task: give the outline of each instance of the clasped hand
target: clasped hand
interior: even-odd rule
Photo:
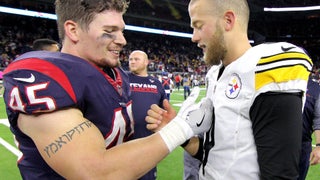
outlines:
[[[194,135],[208,131],[210,129],[212,122],[213,107],[212,102],[209,98],[203,98],[200,102],[196,104],[195,102],[199,95],[200,91],[199,87],[194,87],[190,95],[183,103],[180,109],[178,115],[167,99],[163,101],[163,109],[158,106],[159,105],[154,104],[151,106],[147,113],[148,114],[146,118],[147,125],[147,129],[152,130],[150,131],[156,132],[160,130],[164,126],[170,122],[173,118],[178,118],[187,122],[194,133]]]

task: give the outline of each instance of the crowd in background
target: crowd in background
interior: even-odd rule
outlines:
[[[207,67],[202,59],[202,51],[188,38],[175,37],[166,35],[144,34],[146,33],[134,32],[125,30],[125,36],[127,40],[127,44],[121,53],[120,61],[123,69],[128,70],[128,57],[132,50],[139,49],[146,52],[149,57],[149,72],[156,74],[160,74],[163,72],[167,72],[175,74],[178,72],[184,74],[184,73],[193,74],[200,77],[204,77],[207,71]],[[2,14],[0,21],[1,26],[0,27],[0,66],[2,69],[12,62],[15,58],[21,54],[32,50],[32,44],[35,39],[43,38],[47,38],[59,41],[56,29],[56,25],[54,21],[44,19]]]
[[[174,74],[185,74],[194,75],[201,83],[208,69],[208,68],[202,59],[202,54],[201,49],[188,38],[175,37],[166,35],[150,34],[125,30],[124,33],[127,40],[127,44],[121,53],[120,62],[123,69],[128,70],[128,57],[133,49],[139,49],[146,52],[149,57],[149,64],[148,71],[154,74],[160,74],[163,72],[168,72]],[[36,39],[43,38],[47,38],[59,41],[55,21],[46,19],[25,17],[26,16],[19,16],[2,13],[0,17],[0,68],[3,69],[17,57],[21,54],[32,50],[32,42]],[[302,41],[293,38],[293,43],[305,48],[309,53],[314,62],[314,79],[320,79],[320,54],[317,48],[309,48],[312,41],[307,39]],[[255,38],[254,36],[250,38]]]

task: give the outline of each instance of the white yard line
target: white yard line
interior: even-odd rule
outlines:
[[[0,137],[0,144],[2,145],[11,152],[18,157],[21,157],[22,153],[15,147],[10,144],[6,141]],[[8,127],[10,126],[8,120],[9,119],[0,119],[0,124],[3,124]]]
[[[10,126],[9,123],[8,119],[0,119],[0,124],[3,124],[7,126],[8,128]]]
[[[11,152],[18,157],[22,157],[21,156],[22,153],[15,147],[10,144],[0,137],[0,144],[1,144],[7,149]]]
[[[182,103],[176,103],[172,104],[173,106],[180,107],[182,106]]]

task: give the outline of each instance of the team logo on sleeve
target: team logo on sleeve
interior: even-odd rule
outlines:
[[[232,74],[232,75],[228,83],[225,93],[228,98],[233,99],[237,97],[239,95],[242,85],[240,77],[236,74]]]

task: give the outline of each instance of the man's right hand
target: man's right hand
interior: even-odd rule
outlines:
[[[163,109],[156,105],[152,105],[150,109],[146,118],[147,124],[148,122],[147,128],[150,130],[155,132],[160,130],[164,126],[169,123],[172,119],[176,119],[178,121],[185,121],[190,127],[192,129],[193,135],[197,135],[207,131],[211,128],[213,113],[213,108],[212,101],[208,98],[203,98],[200,102],[196,104],[195,102],[198,97],[200,91],[199,87],[195,87],[190,95],[183,103],[177,116],[176,113],[172,106],[171,106],[167,100],[165,100],[163,105],[164,109]]]
[[[212,102],[209,98],[205,98],[197,104],[195,102],[199,94],[199,87],[196,87],[190,95],[183,103],[177,116],[173,118],[168,118],[172,107],[169,108],[168,111],[162,110],[158,107],[154,107],[148,111],[148,116],[146,117],[147,123],[152,121],[156,123],[157,130],[159,130],[159,133],[167,146],[170,152],[183,143],[187,140],[196,135],[201,134],[207,131],[211,128],[213,111],[213,106]],[[168,123],[168,124],[162,127],[163,122]]]
[[[167,99],[166,98],[163,102],[163,108],[165,109],[160,108],[159,106],[155,104],[151,105],[151,106],[147,113],[148,114],[145,119],[147,123],[147,129],[151,131],[155,132],[159,131],[162,127],[169,123],[171,120],[177,116],[177,114],[173,107],[172,107]],[[195,102],[198,97],[200,92],[200,88],[199,87],[195,87],[190,94],[187,99],[183,102],[178,114],[178,116],[182,118],[182,119],[186,119],[187,116],[189,112],[190,111],[196,108],[196,106]]]
[[[155,104],[151,105],[151,106],[147,113],[148,114],[145,119],[147,123],[147,129],[151,131],[155,132],[159,131],[162,127],[169,123],[177,114],[173,107],[172,107],[167,99],[166,99],[163,101],[163,105],[164,109],[160,108],[159,106]]]

